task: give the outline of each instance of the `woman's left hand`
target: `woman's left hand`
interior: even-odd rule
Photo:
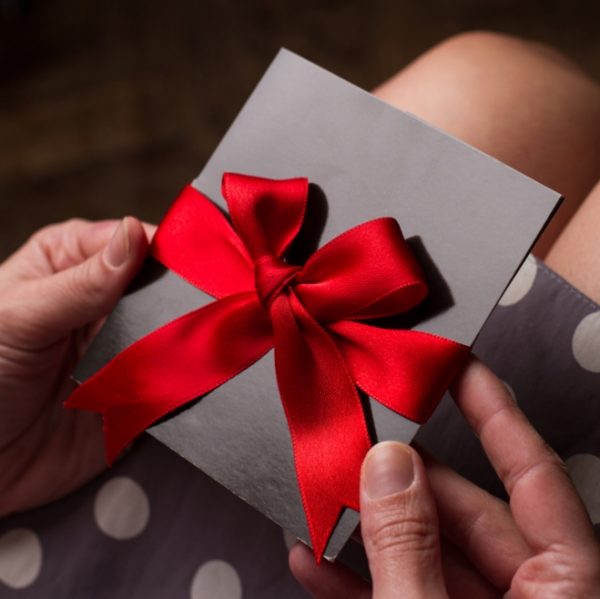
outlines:
[[[49,226],[35,233],[27,243],[0,265],[0,516],[39,505],[60,497],[88,481],[105,467],[101,418],[98,414],[64,409],[62,403],[74,387],[69,375],[103,318],[109,313],[142,263],[148,249],[148,236],[154,228],[128,216],[122,221],[93,222],[74,220]]]

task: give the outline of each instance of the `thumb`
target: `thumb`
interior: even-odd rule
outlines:
[[[441,567],[440,546],[437,512],[423,463],[417,452],[407,445],[396,442],[384,442],[373,446],[364,460],[361,475],[361,529],[373,581],[373,599],[408,598],[447,598]]]
[[[142,224],[134,217],[126,217],[120,223],[105,247],[78,265],[41,280],[30,282],[35,288],[30,291],[29,321],[36,333],[35,342],[40,345],[50,343],[63,337],[71,331],[98,320],[110,312],[130,281],[140,268],[148,249],[148,242]]]

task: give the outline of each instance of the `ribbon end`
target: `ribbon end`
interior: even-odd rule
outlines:
[[[102,400],[95,400],[93,394],[89,393],[86,384],[82,384],[70,394],[63,403],[64,409],[76,409],[100,414],[103,420],[104,452],[106,464],[111,467],[119,456],[143,429],[133,431],[129,425],[131,421],[131,406],[122,406],[118,404],[113,407],[102,405]],[[144,413],[143,417],[148,415]]]
[[[129,414],[126,409],[120,408],[108,408],[102,413],[103,419],[103,430],[105,442],[105,459],[108,466],[112,466],[119,457],[147,427],[151,425],[155,418],[150,418],[146,420],[135,419],[143,424],[134,431],[130,428],[128,423],[132,419],[130,406]]]
[[[326,542],[325,544],[321,543],[318,545],[314,543],[312,549],[316,564],[319,565],[322,563],[324,557],[324,553],[326,548]]]
[[[80,391],[84,385],[80,383],[63,402],[63,407],[66,409],[80,409],[93,412],[100,413],[102,412],[101,407],[90,400],[89,394]]]
[[[312,517],[308,516],[308,523],[310,539],[312,547],[312,551],[317,565],[321,564],[324,558],[328,559],[325,555],[327,547],[345,506],[332,501],[332,505],[328,505],[325,510],[320,510],[318,514],[313,513]]]

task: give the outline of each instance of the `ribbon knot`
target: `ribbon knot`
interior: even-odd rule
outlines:
[[[255,262],[255,286],[258,297],[264,307],[268,309],[277,297],[286,287],[292,283],[293,279],[302,268],[286,264],[283,260],[270,255],[267,255],[262,257]]]
[[[189,185],[171,207],[155,234],[151,250],[156,259],[216,300],[170,322],[131,345],[76,389],[65,405],[103,413],[107,460],[109,464],[143,430],[173,411],[222,385],[274,348],[277,382],[291,437],[297,479],[313,550],[319,562],[343,508],[359,509],[358,489],[361,463],[371,444],[358,389],[397,413],[420,423],[428,418],[469,350],[454,341],[422,332],[375,327],[372,321],[411,309],[423,299],[427,291],[423,276],[395,220],[383,217],[352,228],[317,250],[301,268],[284,263],[285,252],[303,225],[309,184],[305,178],[274,180],[229,173],[223,176],[222,192],[228,204],[231,224],[210,200]]]

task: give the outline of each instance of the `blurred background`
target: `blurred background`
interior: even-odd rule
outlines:
[[[181,188],[198,173],[280,46],[285,46],[367,90],[386,79],[438,41],[465,30],[490,29],[549,43],[580,63],[593,76],[600,80],[600,1],[594,0],[373,0],[366,2],[334,0],[174,0],[114,1],[70,0],[0,0],[0,261],[42,225],[76,216],[97,219],[131,214],[156,222]]]

